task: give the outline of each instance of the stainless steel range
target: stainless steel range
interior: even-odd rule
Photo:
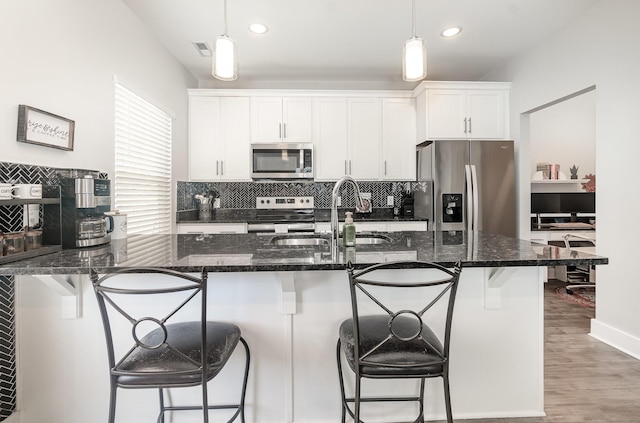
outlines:
[[[248,232],[273,233],[302,232],[313,232],[315,228],[314,211],[314,197],[256,197],[256,219],[248,222]]]

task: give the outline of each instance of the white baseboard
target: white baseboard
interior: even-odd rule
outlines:
[[[596,319],[591,319],[591,330],[590,335],[595,338],[631,356],[640,360],[640,339],[604,323]]]

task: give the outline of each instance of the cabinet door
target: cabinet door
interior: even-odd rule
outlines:
[[[381,179],[386,180],[416,180],[416,170],[415,135],[416,131],[415,116],[415,100],[408,98],[390,98],[382,100],[382,160]]]
[[[325,98],[315,98],[313,106],[314,114],[314,154],[315,180],[335,181],[346,174],[347,161],[348,139],[347,99],[343,97],[327,97]]]
[[[219,234],[228,233],[236,234],[243,233],[247,233],[247,223],[182,223],[177,225],[177,231],[179,234],[200,233]]]
[[[465,90],[429,90],[428,97],[428,135],[429,139],[464,139],[467,137],[465,125],[466,112],[465,95]]]
[[[287,142],[312,142],[312,99],[308,97],[286,97],[282,99],[282,141]]]
[[[211,180],[219,178],[219,168],[216,175],[216,161],[222,160],[221,152],[223,148],[220,142],[220,100],[216,97],[190,97],[189,102],[189,176],[190,180]]]
[[[467,130],[468,138],[479,139],[502,139],[506,136],[505,131],[505,93],[501,91],[478,90],[476,91],[468,91],[467,96],[467,108],[468,126]]]
[[[220,99],[220,118],[221,132],[220,136],[222,141],[224,154],[220,164],[220,179],[227,181],[250,181],[250,129],[247,123],[250,118],[250,97],[224,97]]]
[[[378,180],[380,175],[381,151],[381,100],[378,98],[350,98],[348,101],[348,113],[349,125],[348,129],[349,147],[348,173],[354,178],[362,180]]]
[[[254,142],[280,142],[282,137],[282,97],[253,97],[251,100],[251,140]]]

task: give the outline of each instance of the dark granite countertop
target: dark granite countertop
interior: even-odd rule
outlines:
[[[223,209],[221,208],[212,210],[211,218],[205,219],[199,219],[198,209],[184,210],[176,212],[176,223],[244,223],[256,219],[256,209]],[[355,222],[362,221],[424,221],[427,219],[413,217],[399,216],[394,216],[392,208],[378,208],[369,213],[354,213],[353,218]],[[315,209],[314,216],[316,222],[330,222],[330,209]],[[341,209],[338,210],[339,220],[344,221],[345,211],[353,211],[353,209]]]
[[[87,274],[92,266],[103,272],[114,268],[147,266],[168,268],[188,272],[198,271],[204,267],[213,272],[339,270],[345,268],[346,254],[357,268],[384,261],[415,260],[434,262],[449,266],[460,260],[468,267],[503,267],[608,264],[607,258],[586,253],[492,234],[458,232],[409,232],[376,233],[372,235],[388,237],[388,243],[376,245],[359,245],[353,250],[346,251],[341,247],[336,260],[332,260],[328,245],[296,246],[277,246],[272,243],[273,238],[292,237],[292,235],[230,234],[215,234],[131,235],[124,241],[113,241],[107,246],[82,249],[63,250],[59,252],[6,264],[0,266],[0,274],[8,275],[19,274],[41,275],[52,274]],[[326,236],[314,234],[306,237],[322,237]]]

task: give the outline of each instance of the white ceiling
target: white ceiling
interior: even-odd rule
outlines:
[[[211,58],[202,58],[191,42],[205,42],[213,48],[215,38],[224,32],[224,0],[123,0],[167,49],[198,79],[200,87],[219,88],[295,88],[412,89],[417,83],[406,83],[401,80],[401,55],[404,41],[411,37],[411,0],[228,0],[228,35],[237,41],[239,78],[233,82],[216,81],[211,75]],[[426,40],[428,55],[428,80],[480,80],[510,59],[530,49],[577,17],[599,0],[416,0],[416,35]],[[463,32],[453,39],[442,38],[439,32],[450,26],[462,26]],[[249,32],[248,25],[255,22],[265,23],[270,28],[266,34],[258,35]]]

